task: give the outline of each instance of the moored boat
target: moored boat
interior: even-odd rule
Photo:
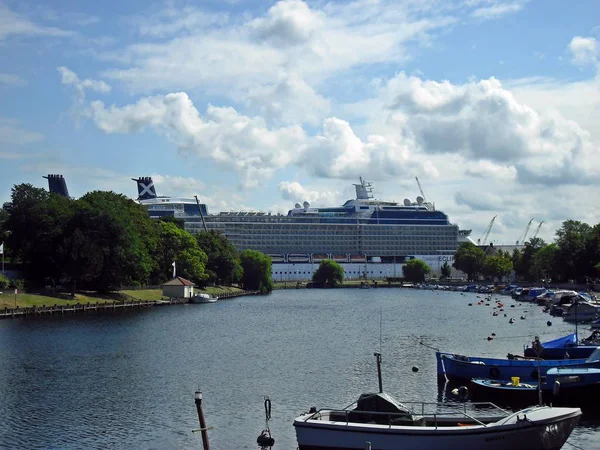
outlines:
[[[208,294],[204,293],[199,293],[191,297],[191,303],[213,303],[217,301],[219,297],[213,297]]]
[[[419,403],[409,408],[383,392],[380,377],[379,392],[360,395],[358,401],[343,409],[315,409],[295,419],[294,424],[299,450],[361,450],[367,448],[382,450],[411,449],[415,450],[440,448],[470,450],[531,449],[561,449],[581,416],[580,408],[531,407],[511,414],[489,403],[468,404],[461,404],[447,405]],[[380,373],[380,355],[376,353]]]
[[[547,404],[552,404],[558,406],[569,406],[582,408],[584,412],[592,410],[598,411],[600,407],[597,400],[600,393],[600,369],[586,368],[553,368],[548,371],[539,384],[535,383],[520,383],[520,379],[513,382],[479,379],[471,380],[469,392],[472,400],[477,401],[490,401],[496,404],[517,407],[538,403],[540,389],[542,394],[542,401]]]
[[[565,367],[600,368],[600,346],[586,359],[545,360],[527,359],[510,359],[478,357],[471,357],[450,353],[436,352],[438,376],[456,380],[489,379],[509,381],[514,377],[518,377],[524,381],[537,381],[539,374],[545,376],[548,370],[552,368]]]
[[[534,357],[538,356],[542,359],[573,359],[588,358],[596,349],[600,344],[600,333],[593,333],[587,338],[582,340],[578,340],[578,333],[573,333],[563,337],[541,343],[541,350],[538,355],[531,345],[524,349],[524,357]]]

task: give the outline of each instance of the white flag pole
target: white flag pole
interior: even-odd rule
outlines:
[[[172,264],[173,268],[173,278],[176,278],[176,264],[175,260]]]
[[[2,274],[5,275],[4,258],[4,241],[0,246],[0,252],[2,255]]]

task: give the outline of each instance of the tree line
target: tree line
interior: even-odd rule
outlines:
[[[587,283],[598,278],[600,274],[600,223],[592,226],[580,221],[568,220],[563,222],[561,227],[557,230],[555,242],[547,244],[542,238],[533,238],[526,242],[523,249],[514,249],[512,253],[505,252],[498,250],[489,256],[479,247],[471,243],[464,243],[460,245],[455,255],[453,266],[457,269],[465,272],[470,280],[477,280],[481,276],[500,279],[508,275],[514,270],[518,281],[535,282],[544,280],[550,282],[568,282]]]
[[[105,191],[93,191],[76,200],[70,199],[27,184],[12,187],[10,202],[4,204],[0,212],[0,243],[4,242],[5,252],[12,262],[18,263],[24,274],[27,287],[70,285],[73,294],[76,288],[106,292],[126,286],[157,285],[171,278],[175,261],[177,274],[203,287],[209,284],[241,284],[245,289],[269,292],[273,289],[270,258],[261,252],[246,250],[240,253],[222,234],[212,231],[191,234],[183,229],[183,221],[172,217],[167,217],[156,220],[150,218],[145,208],[121,194]]]

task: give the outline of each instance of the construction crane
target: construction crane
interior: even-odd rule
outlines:
[[[420,183],[418,179],[418,177],[415,177],[417,183],[422,197],[424,202],[426,199],[426,198]]]
[[[485,245],[494,223],[497,216],[494,216],[484,231],[481,238],[477,241],[479,246],[480,245]]]
[[[519,243],[524,243],[526,239],[526,237],[530,229],[532,223],[534,219],[532,218],[528,223],[524,231],[516,242],[516,245],[519,245]]]
[[[544,221],[540,222],[535,231],[532,237],[531,238],[531,239],[535,239],[537,236],[539,232],[541,227],[544,222],[542,222]]]

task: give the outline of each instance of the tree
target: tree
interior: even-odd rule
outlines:
[[[488,276],[494,279],[496,278],[501,279],[504,277],[509,275],[513,269],[513,264],[511,258],[501,254],[502,255],[487,256],[484,262],[483,273]]]
[[[240,261],[243,271],[241,282],[245,290],[257,290],[263,293],[268,293],[272,291],[273,287],[271,258],[267,255],[261,252],[253,250],[244,250],[240,255]]]
[[[572,279],[576,280],[584,278],[589,269],[585,259],[585,250],[587,242],[592,236],[592,229],[588,224],[578,221],[568,220],[563,223],[561,227],[556,233],[556,243],[560,249],[556,253],[556,265],[559,278],[565,281]]]
[[[10,285],[10,281],[7,277],[0,273],[0,289],[7,289]]]
[[[242,276],[242,269],[238,252],[231,242],[222,234],[213,230],[206,232],[201,232],[195,235],[197,241],[200,248],[207,254],[208,258],[206,269],[209,281],[216,283],[228,285],[239,282]]]
[[[458,248],[454,258],[453,267],[466,273],[469,280],[474,280],[482,270],[485,259],[485,254],[482,249],[481,249],[471,242],[464,242]]]
[[[5,247],[11,250],[12,261],[21,262],[26,277],[31,283],[40,285],[49,282],[54,285],[58,282],[61,276],[61,269],[56,250],[63,238],[64,230],[73,213],[73,205],[72,201],[62,196],[49,193],[43,189],[36,188],[30,184],[19,184],[12,188],[11,202],[4,205],[4,209],[9,215],[4,224],[8,234]]]
[[[447,260],[441,267],[441,277],[444,278],[450,278],[451,274],[451,267],[448,263]]]
[[[408,281],[415,282],[422,282],[425,280],[425,276],[430,273],[431,269],[423,260],[416,259],[412,259],[405,264],[402,268],[404,278]]]
[[[513,268],[515,272],[517,279],[524,278],[527,273],[527,268],[523,264],[523,253],[520,249],[515,248],[512,253],[511,260],[513,264]]]
[[[172,274],[172,263],[176,261],[176,266],[177,274],[198,284],[204,284],[208,278],[205,269],[208,258],[205,252],[201,250],[194,236],[188,232],[179,228],[175,223],[167,222],[160,222],[162,245],[161,257],[160,264],[162,276],[167,279],[171,278]]]
[[[553,243],[544,246],[536,250],[533,255],[530,272],[532,279],[536,281],[542,279],[554,278],[556,273],[555,268],[556,254],[558,251],[558,246]]]
[[[330,285],[335,286],[343,282],[344,274],[344,270],[342,266],[338,263],[336,261],[327,259],[321,261],[319,267],[313,275],[312,280],[315,284],[322,286]]]
[[[155,256],[159,240],[158,228],[141,206],[121,194],[103,191],[95,191],[87,194],[76,201],[74,215],[66,226],[62,241],[58,248],[65,277],[75,285],[79,281],[89,288],[104,292],[137,283],[147,283],[153,271],[157,267]]]

